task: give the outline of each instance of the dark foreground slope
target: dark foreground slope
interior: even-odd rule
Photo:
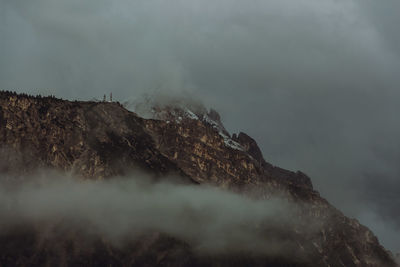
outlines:
[[[0,92],[0,169],[3,179],[24,179],[34,170],[51,168],[74,173],[84,179],[103,179],[124,175],[135,169],[146,170],[161,179],[168,174],[180,175],[183,181],[193,184],[209,184],[259,199],[268,199],[276,193],[296,203],[299,215],[304,222],[273,234],[285,239],[291,245],[286,255],[274,255],[259,253],[231,253],[203,255],[194,252],[189,244],[172,236],[157,232],[145,233],[138,239],[115,247],[102,236],[89,237],[88,233],[68,229],[68,225],[46,222],[41,225],[15,225],[0,232],[0,266],[157,266],[355,266],[395,266],[392,257],[380,244],[371,231],[354,220],[346,217],[327,202],[312,187],[310,179],[302,172],[292,172],[273,166],[265,161],[255,141],[244,133],[230,136],[223,127],[217,113],[183,108],[166,107],[162,109],[154,109],[154,119],[143,119],[116,103],[92,102],[72,102],[49,98],[37,98]],[[317,222],[321,226],[314,232],[302,230],[310,222]],[[57,235],[43,235],[46,231],[57,232]]]

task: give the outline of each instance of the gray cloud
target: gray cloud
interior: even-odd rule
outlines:
[[[148,233],[157,232],[178,238],[192,245],[195,252],[202,253],[248,252],[284,256],[293,246],[292,241],[279,235],[282,231],[286,233],[300,226],[299,217],[294,204],[282,198],[274,197],[267,200],[255,200],[213,187],[188,185],[172,183],[174,177],[163,177],[167,182],[151,182],[151,177],[142,173],[134,173],[127,177],[113,179],[106,181],[84,181],[52,172],[42,172],[41,174],[24,177],[26,181],[17,185],[5,182],[7,177],[0,177],[3,181],[0,186],[0,233],[10,225],[21,224],[45,225],[54,222],[65,222],[72,229],[82,229],[89,233],[107,238],[117,246],[133,241]],[[316,221],[306,229],[302,228],[301,231],[308,234],[317,233],[320,229]],[[261,231],[273,231],[266,234]],[[276,230],[277,236],[272,235]]]
[[[34,93],[55,94],[59,97],[89,99],[112,91],[117,99],[123,100],[136,97],[150,91],[181,93],[187,91],[220,111],[228,129],[232,131],[246,131],[258,140],[267,160],[283,167],[303,170],[311,176],[316,187],[330,201],[351,216],[359,218],[377,233],[384,245],[399,251],[400,244],[398,240],[400,223],[398,208],[400,182],[399,155],[400,143],[398,139],[400,129],[396,116],[399,112],[400,59],[399,4],[396,0],[378,2],[371,0],[333,1],[302,0],[238,1],[234,0],[148,1],[41,0],[37,1],[0,0],[0,88]],[[380,225],[386,221],[388,230],[382,231]],[[374,216],[363,216],[372,212]]]

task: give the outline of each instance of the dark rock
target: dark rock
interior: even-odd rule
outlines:
[[[234,135],[232,139],[236,141],[244,147],[247,153],[255,159],[260,162],[263,162],[264,160],[262,153],[255,140],[246,134],[242,132],[240,132],[238,136]]]
[[[299,214],[307,220],[323,222],[322,229],[318,234],[310,236],[302,232],[300,224],[297,232],[291,229],[275,235],[285,236],[294,244],[294,250],[290,257],[278,258],[244,254],[209,256],[199,256],[193,253],[190,246],[176,238],[157,233],[146,234],[140,239],[123,247],[115,247],[101,237],[86,238],[88,234],[70,230],[60,222],[52,225],[63,233],[43,240],[43,225],[17,225],[0,234],[0,266],[182,266],[395,266],[394,261],[370,230],[344,215],[333,207],[313,189],[310,178],[302,172],[292,172],[272,165],[264,160],[255,140],[243,133],[231,138],[223,127],[219,114],[212,110],[207,114],[197,112],[191,113],[179,108],[160,109],[158,119],[143,119],[125,109],[119,103],[65,101],[50,97],[35,97],[0,91],[0,172],[26,174],[43,167],[69,171],[88,179],[103,179],[125,174],[131,169],[142,168],[162,178],[169,173],[179,174],[187,182],[219,186],[252,197],[267,199],[277,192],[298,204]]]

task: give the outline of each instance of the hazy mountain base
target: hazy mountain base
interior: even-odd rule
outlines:
[[[48,98],[36,98],[5,93],[0,93],[0,141],[3,148],[2,173],[21,173],[17,178],[30,179],[25,175],[38,168],[49,167],[72,172],[83,177],[94,179],[109,178],[128,173],[133,169],[144,169],[163,179],[169,173],[176,173],[188,184],[211,184],[245,194],[256,199],[270,199],[277,192],[290,203],[296,203],[296,213],[300,223],[286,224],[282,221],[283,228],[261,228],[262,238],[273,236],[272,241],[267,238],[269,247],[278,240],[289,240],[286,255],[263,255],[253,251],[226,252],[216,255],[199,256],[196,244],[189,238],[170,236],[178,233],[145,234],[132,244],[128,242],[122,247],[114,245],[113,238],[105,236],[90,239],[93,233],[71,227],[78,225],[90,226],[90,222],[71,223],[66,221],[36,222],[31,226],[13,224],[9,225],[1,243],[4,252],[1,256],[2,264],[14,266],[17,262],[20,266],[42,265],[46,262],[56,262],[65,259],[68,265],[80,264],[99,265],[103,264],[148,266],[160,264],[173,266],[224,265],[294,266],[300,264],[311,266],[395,266],[391,256],[382,248],[374,235],[355,220],[348,219],[330,205],[314,191],[309,178],[300,172],[294,173],[271,165],[263,159],[254,140],[244,134],[231,138],[227,132],[221,132],[215,114],[208,115],[206,120],[183,117],[177,120],[143,120],[116,103],[71,102]],[[310,222],[321,222],[321,229],[316,232],[306,230]],[[200,235],[203,225],[193,231],[192,236]],[[76,208],[87,202],[86,198],[75,204]],[[242,211],[233,205],[229,205],[238,215]],[[230,139],[240,145],[240,149],[230,143]],[[204,225],[214,225],[205,220]],[[55,233],[46,239],[49,233]],[[218,235],[211,240],[218,240]],[[250,223],[245,228],[254,225]]]
[[[88,252],[100,241],[111,250],[122,251],[133,245],[148,242],[152,243],[166,240],[186,251],[190,257],[203,258],[218,258],[222,255],[235,255],[239,259],[250,261],[257,259],[264,264],[271,259],[284,259],[284,262],[306,262],[303,252],[299,254],[293,242],[301,237],[294,229],[300,228],[303,235],[312,236],[320,231],[321,224],[309,222],[306,226],[298,214],[299,208],[296,204],[277,197],[267,200],[257,200],[212,187],[191,185],[179,183],[151,182],[152,178],[142,173],[137,173],[128,177],[97,182],[79,180],[51,172],[51,174],[42,173],[40,177],[31,176],[28,181],[16,184],[4,183],[0,191],[0,214],[2,225],[2,239],[6,239],[23,229],[23,236],[28,233],[33,246],[40,251],[50,249],[58,258],[62,256],[69,260],[68,252],[61,244],[65,243],[69,249]],[[37,259],[28,253],[25,264],[37,264]],[[12,253],[12,249],[7,242],[2,242],[3,250]],[[54,249],[45,247],[55,242],[58,244]],[[125,260],[119,258],[120,263],[126,264]]]

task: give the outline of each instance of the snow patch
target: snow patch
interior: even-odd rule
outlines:
[[[229,134],[219,120],[212,119],[209,115],[206,110],[197,114],[189,109],[188,107],[172,107],[164,109],[154,107],[150,110],[153,118],[165,120],[167,124],[173,121],[178,124],[184,123],[185,120],[198,120],[209,125],[218,132],[218,133],[223,139],[225,146],[229,147],[236,150],[245,151],[245,149],[237,142],[231,139]]]
[[[208,115],[204,115],[203,118],[204,121],[212,126],[218,132],[221,137],[223,137],[225,145],[232,148],[236,150],[245,151],[243,147],[237,142],[231,139],[226,131],[223,126],[219,123],[211,119]]]
[[[188,109],[186,107],[185,111],[188,118],[195,120],[199,120],[198,116],[194,113]]]
[[[244,151],[243,147],[237,142],[233,140],[228,136],[221,132],[218,133],[223,137],[225,145],[232,148],[237,150]]]

